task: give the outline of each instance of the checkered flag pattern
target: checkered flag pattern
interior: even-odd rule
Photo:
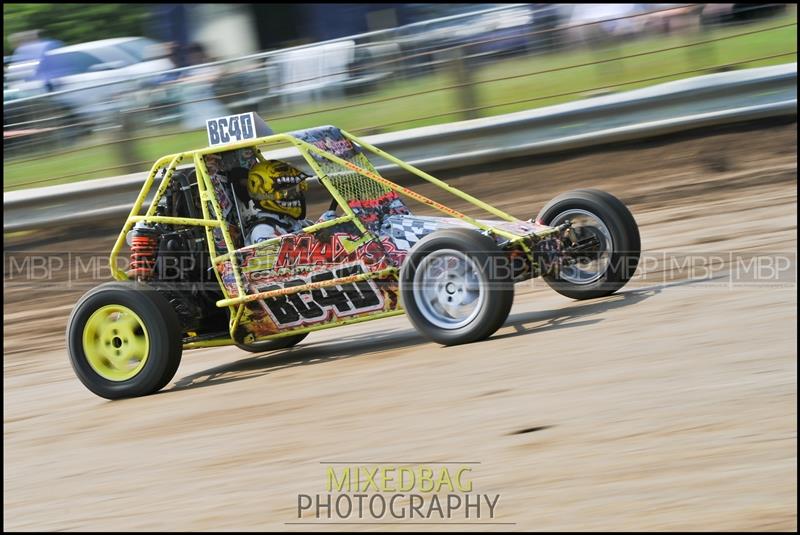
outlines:
[[[393,241],[398,249],[405,250],[409,250],[420,240],[428,234],[442,227],[442,221],[438,219],[419,216],[393,215],[385,218],[383,223],[382,234],[388,235]]]

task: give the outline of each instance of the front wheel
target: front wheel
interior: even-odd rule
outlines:
[[[491,238],[470,229],[444,229],[433,233],[420,240],[409,253],[401,271],[400,288],[403,304],[412,323],[421,334],[434,341],[446,345],[468,343],[489,337],[503,324],[509,313],[514,297],[513,272],[508,257]]]
[[[67,325],[67,344],[71,364],[80,381],[96,395],[109,399],[116,399],[148,395],[162,389],[174,376],[180,363],[182,351],[181,328],[177,315],[167,300],[151,287],[134,283],[111,282],[97,287],[83,296],[74,308]]]
[[[536,219],[538,223],[550,226],[558,226],[570,220],[578,244],[590,244],[588,249],[582,249],[577,253],[565,253],[557,272],[543,275],[546,282],[557,292],[568,297],[581,300],[601,297],[613,294],[630,280],[638,265],[641,247],[638,226],[630,211],[620,200],[607,192],[591,189],[584,189],[564,193],[551,200],[540,212]],[[577,244],[564,242],[566,251]]]

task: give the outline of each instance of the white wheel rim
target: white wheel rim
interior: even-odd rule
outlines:
[[[449,249],[443,249],[432,252],[423,258],[415,272],[413,283],[413,295],[420,312],[428,322],[440,328],[449,330],[458,329],[472,322],[485,305],[487,291],[476,262],[460,251]]]
[[[550,226],[557,226],[569,219],[573,228],[579,237],[584,236],[589,232],[593,233],[600,240],[599,249],[600,253],[596,259],[586,262],[580,262],[567,266],[562,266],[559,274],[559,278],[572,284],[581,285],[591,284],[604,276],[610,264],[610,258],[613,251],[613,241],[610,231],[603,221],[596,215],[588,211],[580,209],[570,209],[560,213],[552,219]]]

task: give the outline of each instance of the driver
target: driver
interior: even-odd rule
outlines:
[[[247,183],[247,192],[252,202],[247,213],[245,225],[251,229],[246,240],[248,244],[253,244],[289,233],[296,233],[313,223],[306,218],[306,205],[305,194],[309,175],[286,163],[278,160],[270,160],[255,164],[249,171]],[[318,222],[335,218],[335,211],[329,210],[322,215]]]
[[[227,152],[206,155],[204,159],[224,218],[235,227],[237,201],[245,238],[245,245],[250,245],[285,234],[298,232],[313,223],[305,218],[306,206],[305,193],[309,176],[297,168],[278,160],[258,161],[255,150],[246,148]],[[324,212],[318,222],[336,218],[334,209]],[[215,232],[219,247],[225,244]]]

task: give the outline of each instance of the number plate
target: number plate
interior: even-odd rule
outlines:
[[[207,131],[209,142],[209,146],[215,146],[235,143],[258,137],[256,130],[256,118],[254,112],[244,113],[245,114],[234,115],[207,120]]]

